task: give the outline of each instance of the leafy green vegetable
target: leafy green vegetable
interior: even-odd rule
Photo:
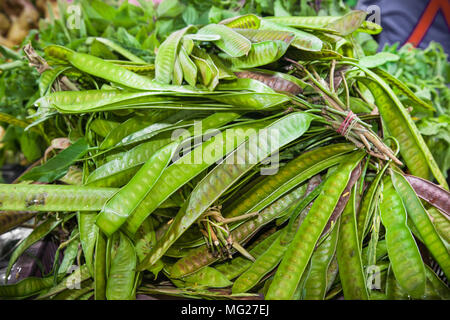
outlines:
[[[436,111],[435,113],[416,104],[405,96],[403,96],[401,92],[395,91],[405,106],[412,106],[411,114],[438,164],[442,172],[447,178],[450,167],[449,147],[450,147],[449,133],[450,123],[450,89],[448,86],[450,71],[450,64],[441,44],[432,41],[429,46],[425,49],[414,48],[408,44],[400,48],[398,44],[388,45],[383,48],[383,53],[395,53],[400,60],[388,62],[380,67],[404,83],[414,92],[416,96],[427,102],[431,102]]]
[[[30,180],[50,183],[65,175],[72,164],[85,155],[88,149],[88,145],[85,139],[80,139],[68,147],[42,165],[32,169],[21,177],[22,181],[26,180]]]
[[[364,57],[360,59],[359,64],[364,67],[368,68],[372,68],[380,66],[386,64],[386,63],[399,60],[399,56],[396,55],[392,53],[386,52],[381,52],[374,55]]]

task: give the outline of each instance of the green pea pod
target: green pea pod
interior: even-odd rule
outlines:
[[[369,298],[367,290],[365,276],[363,268],[359,241],[356,226],[356,187],[353,187],[350,198],[342,214],[339,234],[339,238],[337,246],[337,256],[339,268],[339,273],[345,299],[350,300],[368,300]]]
[[[336,254],[332,257],[332,259],[327,269],[326,277],[327,281],[325,292],[329,293],[332,287],[335,283],[338,278],[338,266]],[[325,296],[324,300],[327,297]]]
[[[201,80],[201,82],[204,86],[208,86],[211,82],[214,76],[213,72],[213,68],[207,60],[192,54],[191,57],[199,72],[198,75],[199,80]]]
[[[138,116],[132,117],[120,124],[112,130],[110,130],[108,134],[105,138],[100,145],[100,149],[104,150],[114,146],[118,143],[124,138],[135,132],[136,132],[152,124],[160,121],[165,119],[176,112],[172,110],[155,110],[150,113],[143,116]]]
[[[423,242],[426,246],[447,277],[450,278],[450,255],[447,249],[433,225],[433,224],[429,218],[427,212],[411,186],[402,174],[392,170],[391,177],[392,175],[392,182],[396,190],[401,197],[407,212],[407,214],[415,226]]]
[[[56,295],[62,292],[67,291],[75,292],[78,291],[78,287],[85,281],[91,277],[88,269],[86,265],[82,265],[74,271],[69,275],[62,279],[57,285],[52,287],[37,297],[37,299],[43,300]]]
[[[155,61],[155,79],[159,82],[165,84],[171,83],[173,74],[174,66],[178,50],[179,43],[183,36],[192,29],[192,26],[188,26],[180,30],[174,32],[170,34],[167,38],[160,46],[157,53]]]
[[[232,286],[232,282],[223,274],[219,271],[212,267],[205,267],[200,270],[188,276],[183,278],[184,286],[197,288],[201,287],[214,288],[220,288]]]
[[[238,58],[232,57],[222,53],[218,56],[226,61],[231,64],[231,69],[237,70],[241,69],[252,68],[262,66],[276,61],[285,53],[289,46],[286,42],[278,40],[269,40],[265,41],[251,44],[251,49],[247,55]]]
[[[140,144],[114,159],[99,167],[90,174],[86,180],[86,184],[94,186],[121,186],[131,178],[142,164],[154,153],[159,149],[173,141],[171,136],[162,134],[162,137],[156,137],[147,142]],[[220,127],[238,118],[241,114],[232,112],[218,112],[209,116],[190,128],[178,137],[181,141],[192,135],[200,135],[207,131],[207,130]]]
[[[221,36],[217,34],[202,34],[196,33],[198,34],[190,34],[183,36],[183,45],[186,40],[188,41],[190,40],[203,41],[217,41],[221,39]],[[186,45],[189,46],[191,45]]]
[[[152,189],[171,159],[178,145],[176,142],[166,146],[154,153],[150,159],[146,162],[132,178],[127,185],[120,189],[120,191],[107,201],[102,210],[97,217],[96,223],[108,237],[120,228],[129,216]]]
[[[85,184],[92,187],[120,187],[126,184],[146,161],[157,151],[174,141],[169,137],[164,135],[161,137],[156,137],[146,142],[144,142],[121,154],[95,169],[87,178]]]
[[[310,267],[310,263],[307,264],[305,271],[302,276],[299,282],[293,295],[291,300],[302,300],[303,294],[303,288],[308,276]],[[265,292],[264,296],[267,296],[268,289],[270,288],[271,283],[270,283],[267,288]],[[273,281],[273,276],[272,279]]]
[[[68,62],[69,57],[73,51],[65,47],[57,45],[51,45],[44,48],[45,55],[51,58],[51,59],[55,59],[59,60],[59,62],[63,64]]]
[[[306,186],[306,190],[304,195],[298,203],[288,215],[289,217],[289,221],[287,226],[287,230],[286,234],[282,238],[281,242],[286,245],[291,242],[295,235],[299,227],[305,218],[309,211],[316,197],[321,193],[323,185],[320,176],[316,176],[309,180]]]
[[[232,294],[247,292],[259,283],[263,277],[276,267],[281,260],[285,251],[287,246],[282,244],[281,241],[286,231],[285,229],[273,242],[267,250],[258,257],[246,271],[235,280],[232,289]]]
[[[151,248],[156,242],[156,235],[154,227],[154,223],[152,217],[146,219],[137,232],[134,240],[136,252],[139,261],[142,261],[145,256],[150,252]]]
[[[431,286],[433,290],[440,299],[446,300],[450,300],[450,290],[448,286],[436,275],[430,267],[426,265],[426,269],[425,269],[427,277],[427,286]]]
[[[199,103],[194,105],[186,103],[186,98],[182,99],[182,94],[169,93],[166,87],[164,91],[150,92],[152,91],[140,92],[135,92],[115,90],[107,90],[103,89],[99,90],[71,91],[62,91],[54,92],[38,99],[35,103],[39,108],[55,108],[61,113],[75,114],[82,113],[104,111],[114,111],[128,109],[131,107],[156,108],[167,108],[171,106],[177,109],[182,108],[191,109],[190,105],[197,109],[203,109]],[[193,93],[204,93],[206,92],[188,90],[184,95],[189,97]],[[228,107],[220,105],[219,109]]]
[[[193,52],[191,56],[194,57],[194,53],[196,55],[204,61],[208,67],[208,68],[210,72],[210,79],[208,82],[207,87],[210,92],[214,91],[219,82],[219,76],[220,72],[209,54],[202,50],[198,49],[198,47],[194,47]]]
[[[422,298],[424,300],[450,300],[450,291],[448,287],[439,279],[428,265],[425,269],[427,277],[426,281],[425,292]],[[392,268],[390,268],[387,280],[386,290],[387,292],[387,298],[393,300],[410,300],[411,298],[402,288],[398,283],[392,271]]]
[[[145,127],[122,138],[113,148],[120,147],[130,145],[134,145],[138,143],[149,139],[157,135],[165,132],[169,132],[173,133],[177,129],[190,128],[198,121],[204,117],[209,115],[210,112],[181,110],[175,114],[170,116],[159,122],[151,124]]]
[[[419,250],[411,232],[406,223],[407,215],[404,205],[400,196],[395,189],[389,176],[386,176],[383,181],[384,189],[382,195],[382,200],[380,205],[381,219],[386,231],[385,236],[389,259],[396,279],[405,292],[411,296],[419,299],[424,295],[426,279],[425,268]]]
[[[115,188],[100,188],[92,187],[53,185],[37,185],[16,184],[12,185],[8,184],[0,184],[0,198],[1,208],[5,210],[24,211],[42,211],[46,212],[59,211],[96,211],[101,210],[106,200],[119,190]]]
[[[221,83],[217,86],[217,90],[232,91],[254,91],[260,93],[275,93],[275,91],[269,86],[265,84],[260,81],[249,79],[238,78],[233,81]],[[240,75],[240,72],[236,72],[236,74]]]
[[[245,37],[241,35],[225,25],[219,24],[209,24],[200,29],[197,33],[207,35],[211,34],[215,34],[220,36],[219,40],[213,42],[217,47],[227,54],[232,57],[240,57],[248,54],[251,48],[251,42]]]
[[[14,251],[11,256],[6,270],[5,277],[5,284],[9,276],[11,269],[14,264],[17,260],[28,248],[51,232],[53,230],[64,221],[70,220],[75,214],[71,214],[66,216],[62,219],[58,219],[53,215],[48,218],[39,225],[32,231],[30,235],[21,241]]]
[[[375,209],[375,205],[378,203],[381,191],[380,184],[385,171],[388,166],[384,166],[382,170],[380,171],[372,182],[364,195],[360,206],[359,213],[357,219],[357,224],[358,238],[361,244],[368,231],[369,222],[373,213]]]
[[[338,239],[340,220],[342,219],[338,219],[331,232],[327,235],[325,239],[315,250],[311,258],[308,275],[303,285],[303,300],[324,300],[328,283],[332,279],[328,279],[328,270],[333,258],[335,255]]]
[[[231,70],[230,67],[225,64],[218,56],[212,53],[209,54],[209,55],[212,61],[217,68],[218,70],[218,79],[221,80],[233,80],[237,78]],[[219,91],[218,87],[215,89]]]
[[[296,202],[300,198],[304,195],[304,188],[300,187],[284,196],[262,210],[260,215],[247,221],[231,232],[232,237],[234,242],[243,243],[246,241],[260,229],[260,228],[284,213],[292,207]],[[171,276],[175,278],[179,278],[190,274],[218,260],[218,257],[212,254],[208,247],[205,245],[192,250],[184,257],[175,263],[171,270]]]
[[[106,266],[107,241],[106,237],[100,230],[97,236],[95,248],[94,271],[94,294],[95,300],[106,300],[106,283],[107,281],[106,274],[107,264]]]
[[[71,65],[78,69],[91,75],[105,79],[109,81],[117,83],[127,87],[139,90],[157,90],[161,87],[156,83],[146,77],[141,76],[118,65],[106,61],[102,59],[88,54],[75,52],[65,48],[65,57]]]
[[[39,89],[40,95],[41,97],[46,95],[50,90],[54,82],[58,77],[60,75],[64,72],[70,68],[71,67],[60,66],[53,69],[49,69],[44,71],[41,75],[39,81]]]
[[[353,10],[326,25],[325,28],[334,30],[344,37],[350,34],[359,29],[362,24],[365,20],[367,12],[360,10]]]
[[[134,234],[137,230],[143,221],[171,195],[182,186],[206,169],[213,163],[222,158],[223,155],[234,149],[240,144],[247,139],[249,133],[253,133],[263,127],[265,123],[256,123],[238,127],[231,130],[228,129],[215,135],[214,137],[180,158],[165,170],[155,185],[152,192],[148,193],[144,199],[134,211],[124,225],[124,230],[130,234]],[[215,150],[212,154],[211,150]]]
[[[272,30],[250,29],[233,29],[238,33],[244,36],[248,39],[254,43],[270,40],[278,40],[283,41],[289,44],[295,38],[295,34],[286,31]]]
[[[322,49],[321,51],[313,52],[309,51],[297,50],[289,50],[287,54],[291,58],[295,59],[296,60],[306,61],[323,60],[341,60],[343,57],[343,55],[335,51],[326,49]]]
[[[369,113],[372,111],[372,107],[366,102],[363,100],[359,98],[354,97],[350,97],[350,109],[355,113]]]
[[[213,204],[219,197],[225,191],[249,170],[262,160],[272,154],[283,146],[299,137],[308,129],[310,124],[314,117],[306,113],[296,112],[298,113],[292,113],[274,122],[257,133],[249,137],[248,141],[242,144],[231,153],[208,174],[194,189],[186,202],[171,224],[169,229],[157,244],[152,252],[140,266],[140,268],[151,265],[162,256],[165,252],[197,218]]]
[[[111,242],[109,254],[110,254],[110,264],[106,286],[106,296],[108,300],[130,300],[134,299],[133,292],[136,274],[136,267],[137,259],[135,249],[130,239],[122,233],[121,233],[116,236],[107,240]]]
[[[87,292],[81,295],[76,299],[79,300],[90,300],[94,295],[95,294],[92,289],[93,285],[91,284],[89,287],[89,290],[87,290],[88,288],[86,288],[86,289]]]
[[[264,18],[265,20],[279,24],[288,27],[305,30],[312,31],[317,31],[328,34],[333,35],[338,32],[329,28],[325,26],[340,18],[339,17],[331,16],[285,16],[275,17],[269,16]],[[320,37],[319,33],[317,36]]]
[[[376,253],[375,255],[376,261],[378,261],[386,257],[387,255],[387,250],[386,241],[384,240],[379,240],[377,243],[376,249]],[[369,249],[367,245],[366,247],[363,248],[361,254],[363,263],[365,261],[368,261],[368,253]]]
[[[388,273],[386,281],[386,295],[389,300],[410,300],[409,296],[400,285],[395,276],[393,271],[392,264],[389,267]],[[425,289],[424,287],[424,291],[425,293]]]
[[[295,38],[291,44],[291,45],[300,50],[311,51],[320,51],[323,46],[323,42],[319,38],[315,36],[310,33],[306,32],[293,28],[269,20],[265,19],[261,19],[261,24],[260,29],[265,30],[273,30],[286,31],[294,34]]]
[[[376,74],[383,78],[391,86],[399,91],[415,103],[423,107],[428,110],[435,111],[434,107],[431,105],[425,102],[414,94],[409,88],[405,84],[389,73],[379,68],[377,68],[373,70]]]
[[[285,255],[279,266],[272,283],[265,298],[269,300],[278,299],[290,299],[293,295],[309,261],[315,246],[351,176],[351,173],[365,155],[359,151],[349,156],[346,162],[341,163],[325,182],[322,193],[318,196],[296,234]]]
[[[368,250],[362,252],[361,255],[363,263],[366,267],[366,276],[368,285],[367,285],[370,296],[374,287],[374,286],[370,284],[373,279],[374,274],[378,271],[374,267],[379,259],[378,258],[380,253],[378,249],[380,234],[381,219],[380,215],[379,208],[377,208],[374,214],[372,221],[372,227],[371,236],[368,244],[366,248],[364,248]],[[382,247],[387,255],[387,249],[384,241],[383,240],[384,245]]]
[[[442,238],[444,240],[448,243],[450,243],[450,222],[438,209],[431,207],[431,208],[427,210],[427,212],[436,230]]]
[[[256,92],[252,93],[243,92],[239,93],[231,93],[216,95],[209,97],[213,100],[224,103],[237,106],[242,110],[247,110],[264,109],[273,108],[287,103],[290,99],[285,95],[277,93],[260,93]]]
[[[345,36],[361,28],[367,14],[365,11],[358,10],[354,10],[341,17],[337,16],[309,16],[265,17],[264,19],[287,26],[302,29],[307,29],[320,31],[324,31],[330,33],[337,33]]]
[[[91,38],[107,46],[111,49],[117,52],[129,60],[133,62],[146,64],[147,62],[136,56],[130,52],[109,39],[98,37],[94,37],[96,38]]]
[[[431,153],[411,117],[397,97],[385,82],[376,74],[368,69],[353,63],[348,63],[359,68],[375,81],[369,80],[365,78],[361,80],[370,90],[375,99],[375,102],[390,134],[398,140],[400,147],[400,153],[412,174],[429,180],[431,173],[444,188],[448,189],[447,182],[435,161]]]
[[[185,46],[181,46],[178,58],[180,62],[183,74],[183,77],[189,85],[195,87],[197,79],[197,75],[198,69],[196,65],[189,56],[184,47]]]
[[[53,285],[53,276],[49,276],[44,278],[30,277],[24,279],[17,283],[8,285],[0,285],[0,297],[6,299],[24,299],[37,294],[50,287]]]
[[[78,227],[80,235],[81,245],[83,250],[85,261],[91,275],[94,276],[94,264],[93,257],[95,245],[97,239],[98,229],[95,223],[97,216],[96,212],[78,212],[77,215],[78,223]]]
[[[235,278],[240,275],[248,269],[252,265],[252,261],[242,256],[234,257],[231,261],[220,264],[214,267],[223,274],[224,274],[226,278],[230,280]],[[256,259],[264,253],[271,245],[280,233],[282,231],[277,231],[259,243],[253,248],[248,250],[249,254]]]
[[[148,77],[153,79],[154,77],[154,72],[155,68],[154,64],[146,64],[148,63],[142,64],[134,64],[132,63],[119,60],[108,60],[108,62],[111,62],[117,65],[119,65],[128,70],[134,72],[138,74],[142,74],[148,76]]]
[[[347,144],[336,144],[328,146],[322,147],[304,153],[289,162],[279,170],[277,174],[268,176],[249,190],[241,197],[229,205],[230,210],[224,210],[224,216],[228,218],[251,212],[259,211],[277,198],[321,171],[342,161],[346,156],[345,154],[355,149],[353,145]]]
[[[257,16],[253,14],[248,14],[239,16],[235,17],[232,17],[221,21],[219,24],[223,24],[228,27],[231,28],[241,28],[254,29],[258,29],[260,25],[260,18]]]
[[[89,293],[90,295],[89,297],[94,293],[92,292],[93,288],[93,282],[92,280],[88,280],[83,282],[82,282],[79,287],[80,288],[69,290],[71,289],[66,289],[66,290],[56,295],[51,298],[53,300],[81,300],[82,297]]]

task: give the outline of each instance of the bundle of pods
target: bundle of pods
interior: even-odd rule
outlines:
[[[14,249],[7,270],[8,275],[20,256],[37,241],[52,234],[60,242],[50,274],[0,285],[0,298],[67,299],[135,299],[137,295],[160,295],[207,299],[449,299],[450,256],[448,247],[450,235],[450,194],[445,180],[409,113],[408,107],[434,108],[380,67],[392,58],[386,53],[366,57],[353,37],[358,31],[376,35],[382,28],[365,20],[366,12],[353,11],[341,17],[260,17],[250,14],[203,26],[190,26],[172,33],[159,47],[152,65],[106,39],[97,39],[122,56],[124,60],[107,60],[56,45],[47,46],[43,58],[27,48],[28,57],[41,73],[40,83],[41,97],[36,103],[31,127],[45,128],[48,123],[54,124],[71,145],[23,175],[18,183],[0,185],[1,233],[35,216],[36,228]],[[402,105],[398,94],[408,97],[412,106]],[[66,285],[75,279],[80,283],[77,289]],[[79,266],[74,273],[67,273],[72,265]]]

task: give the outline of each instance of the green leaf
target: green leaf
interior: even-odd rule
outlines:
[[[371,56],[367,56],[360,59],[359,64],[364,67],[368,68],[372,68],[380,66],[385,64],[388,62],[396,61],[400,59],[398,55],[386,52],[381,52]]]
[[[42,153],[38,142],[39,140],[39,135],[34,132],[30,131],[24,131],[20,127],[20,129],[23,133],[19,136],[19,140],[21,149],[26,159],[31,162],[35,161],[40,158]]]
[[[215,6],[212,6],[210,10],[209,9],[208,18],[210,23],[219,23],[222,18],[222,10],[219,8]]]
[[[117,13],[117,9],[114,8],[114,7],[107,4],[102,1],[97,0],[93,0],[91,4],[92,8],[96,11],[96,13],[100,15],[103,19],[111,21],[112,20],[116,17]]]
[[[86,140],[82,138],[64,150],[54,157],[49,160],[44,164],[40,166],[36,167],[32,169],[21,177],[22,181],[26,180],[30,180],[50,183],[61,177],[65,175],[68,170],[69,166],[86,154],[88,147]]]
[[[182,15],[183,20],[186,24],[187,25],[195,24],[198,18],[198,14],[196,10],[192,4],[189,4],[185,10],[184,11]]]
[[[274,10],[275,16],[291,16],[291,15],[283,6],[282,2],[280,0],[276,0],[274,3]]]
[[[156,13],[157,13],[157,17],[173,18],[177,16],[182,12],[184,11],[185,6],[182,4],[177,0],[167,0],[160,2],[160,3],[157,8]]]

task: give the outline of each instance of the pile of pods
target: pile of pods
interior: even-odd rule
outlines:
[[[357,32],[377,34],[381,27],[365,20],[366,12],[353,11],[341,17],[260,17],[250,14],[203,26],[190,26],[172,33],[159,47],[153,65],[103,38],[101,43],[120,54],[123,60],[107,60],[56,45],[46,46],[44,57],[37,57],[30,46],[26,54],[42,73],[39,86],[42,97],[36,101],[32,127],[57,127],[61,137],[70,139],[70,146],[23,176],[18,183],[0,185],[0,232],[4,232],[35,216],[36,228],[17,246],[11,256],[7,271],[8,275],[20,256],[32,245],[47,236],[59,243],[51,273],[0,285],[0,299],[135,299],[137,295],[182,297],[206,299],[449,299],[450,253],[450,196],[448,185],[410,115],[408,107],[434,108],[394,77],[378,67],[390,61],[388,53],[365,57],[354,37]],[[70,156],[75,159],[63,176],[48,177]],[[411,106],[403,105],[398,96],[408,96]],[[75,280],[80,286],[67,286]]]

